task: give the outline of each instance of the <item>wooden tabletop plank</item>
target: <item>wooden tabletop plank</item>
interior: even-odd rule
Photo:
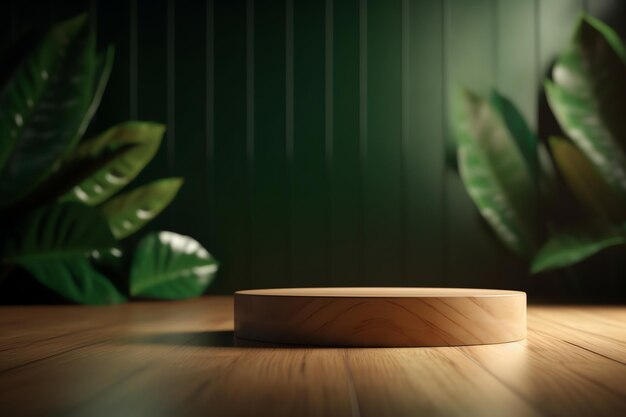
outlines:
[[[348,363],[350,367],[362,416],[412,416],[416,415],[439,416],[531,416],[541,415],[531,405],[467,357],[456,347],[442,347],[423,349],[400,348],[394,349],[357,349],[347,352]]]
[[[543,331],[539,332],[530,327],[527,341],[515,343],[460,348],[470,357],[474,359],[500,381],[526,399],[545,414],[550,415],[595,416],[614,416],[617,410],[626,413],[626,398],[624,389],[618,385],[626,382],[626,366],[566,342]]]
[[[152,330],[156,325],[159,330],[170,327],[183,328],[191,321],[191,325],[197,324],[198,320],[209,307],[208,303],[191,302],[186,304],[184,309],[180,310],[175,309],[176,304],[169,306],[164,303],[145,304],[140,307],[131,304],[119,306],[99,307],[59,307],[50,307],[46,310],[35,307],[39,314],[35,317],[25,317],[24,322],[28,324],[13,323],[2,327],[0,346],[0,371],[4,371],[47,358],[53,358],[64,353],[100,344],[118,338],[130,338]],[[216,305],[216,313],[208,324],[214,326],[220,320],[224,321],[223,326],[232,327],[231,303],[212,300]],[[20,329],[30,326],[32,320],[34,331],[24,332]],[[10,308],[4,314],[20,315]],[[90,326],[89,318],[93,318]],[[62,327],[65,322],[67,327]]]
[[[585,308],[563,310],[551,308],[539,307],[532,309],[532,314],[528,318],[528,328],[544,332],[576,346],[583,348],[626,365],[626,313],[623,313],[621,325],[616,321],[608,321],[601,318],[601,311],[596,310],[596,314],[585,314]]]
[[[626,315],[625,307],[563,306],[530,307],[528,316],[529,338],[522,342],[459,348],[345,349],[270,345],[233,339],[232,298],[212,297],[181,302],[152,302],[93,308],[76,306],[0,307],[0,415],[10,416],[170,416],[255,415],[400,416],[404,415],[465,416],[536,416],[626,415],[626,375],[624,338]]]

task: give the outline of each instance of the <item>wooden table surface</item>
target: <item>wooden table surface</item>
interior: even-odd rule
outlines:
[[[56,306],[52,307],[0,307],[0,416],[163,417],[248,415],[269,416],[509,416],[626,416],[626,306],[530,306],[528,318],[529,337],[526,341],[487,346],[428,348],[312,348],[265,345],[233,340],[232,298],[212,297],[190,301],[137,303],[107,307]]]

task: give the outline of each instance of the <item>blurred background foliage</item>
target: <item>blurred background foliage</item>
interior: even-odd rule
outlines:
[[[530,274],[527,254],[538,250],[548,230],[528,231],[528,243],[512,251],[500,243],[467,192],[458,171],[454,103],[460,87],[469,88],[477,100],[487,100],[505,119],[506,129],[526,124],[513,138],[523,151],[510,163],[540,165],[557,148],[562,161],[576,160],[581,149],[550,109],[542,86],[559,54],[566,52],[582,11],[609,24],[623,40],[626,35],[626,4],[618,0],[540,0],[528,1],[482,0],[253,1],[117,0],[21,1],[3,2],[1,37],[4,63],[15,61],[16,45],[28,44],[32,32],[87,10],[101,50],[111,43],[116,51],[108,87],[86,137],[92,137],[126,120],[151,120],[167,126],[163,145],[135,181],[140,186],[164,177],[183,177],[186,182],[169,208],[143,230],[173,230],[193,237],[220,260],[221,268],[212,291],[220,293],[251,287],[334,285],[396,285],[519,288],[536,297],[597,299],[626,297],[626,264],[621,247],[614,246],[570,267]],[[552,209],[573,218],[582,206],[610,207],[606,203],[581,205],[581,195],[571,192],[572,177],[556,156],[555,182],[559,185],[554,193],[542,194],[551,184],[540,181],[538,201],[553,200]],[[547,146],[534,158],[527,148],[535,135]],[[540,210],[523,221],[546,223]],[[528,190],[512,197],[524,201]],[[5,79],[6,67],[3,63],[0,77]]]
[[[161,179],[127,192],[120,192],[150,161],[158,150],[165,127],[153,122],[127,122],[119,124],[92,138],[83,140],[83,135],[98,108],[113,65],[113,46],[108,46],[103,53],[97,53],[95,35],[83,14],[55,25],[15,64],[0,94],[0,221],[2,228],[0,239],[0,291],[7,302],[22,299],[27,302],[37,298],[28,287],[30,277],[67,300],[87,304],[123,303],[127,296],[174,299],[201,295],[217,270],[217,263],[198,242],[189,237],[170,232],[154,233],[143,239],[134,254],[124,240],[155,217],[172,201],[182,184],[179,178]],[[128,262],[131,268],[122,268]]]
[[[581,15],[570,44],[559,56],[552,70],[552,79],[544,81],[548,102],[562,129],[571,140],[551,136],[547,141],[562,181],[557,180],[552,160],[546,156],[546,147],[529,128],[523,117],[510,101],[493,91],[490,101],[479,97],[466,90],[461,93],[458,113],[455,120],[459,169],[466,188],[483,217],[490,225],[505,246],[520,257],[531,260],[531,272],[538,273],[552,269],[571,266],[606,248],[626,244],[626,122],[619,109],[626,96],[626,58],[623,44],[612,29],[591,16]],[[554,197],[563,182],[578,203],[564,210],[556,204]]]

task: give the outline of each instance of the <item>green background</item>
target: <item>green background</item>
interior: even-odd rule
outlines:
[[[3,2],[0,26],[4,47],[30,30],[87,10],[101,42],[116,45],[116,62],[102,106],[90,131],[95,132],[126,119],[152,120],[167,123],[166,143],[138,182],[165,176],[183,176],[187,180],[174,204],[150,227],[171,230],[195,237],[222,262],[214,293],[253,287],[345,285],[382,285],[457,286],[519,288],[545,295],[584,293],[585,268],[529,278],[525,264],[516,260],[498,244],[470,201],[451,162],[450,100],[456,89],[465,85],[484,95],[494,86],[519,106],[528,120],[543,133],[553,128],[538,88],[557,52],[566,45],[580,12],[584,10],[608,22],[624,37],[626,8],[621,0],[302,0],[212,1],[184,0],[18,1]],[[618,287],[625,268],[610,253],[591,267],[609,271],[602,279],[605,292]]]

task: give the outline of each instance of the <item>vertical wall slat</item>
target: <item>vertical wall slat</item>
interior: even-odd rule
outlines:
[[[206,131],[205,85],[206,81],[206,43],[205,31],[206,5],[202,2],[187,0],[177,0],[174,5],[174,31],[173,56],[175,63],[173,74],[168,74],[168,78],[173,76],[174,96],[167,99],[173,101],[175,128],[173,139],[175,144],[171,175],[182,177],[186,180],[171,207],[171,212],[176,216],[177,232],[192,236],[202,244],[206,246],[208,242],[208,219],[207,178],[204,174],[207,162],[205,149]]]
[[[101,48],[108,44],[113,44],[115,48],[115,61],[111,73],[106,91],[102,99],[96,119],[90,128],[92,133],[101,131],[115,124],[126,121],[130,118],[130,93],[131,89],[129,76],[130,60],[130,2],[121,0],[113,0],[109,1],[99,1],[97,5],[97,16],[98,44]]]
[[[247,168],[246,129],[246,1],[215,2],[215,78],[220,81],[215,83],[215,101],[220,104],[215,106],[215,150],[216,192],[219,196],[217,203],[218,228],[214,253],[221,262],[219,277],[215,290],[224,291],[247,288],[250,284],[250,225],[249,210],[250,198]]]
[[[367,57],[367,85],[368,121],[367,147],[364,176],[364,211],[365,243],[364,274],[368,284],[397,286],[403,282],[404,270],[403,244],[404,234],[402,134],[402,5],[400,0],[368,0],[367,5],[368,10]]]
[[[150,2],[138,1],[136,15],[136,54],[135,61],[137,66],[135,91],[137,95],[136,108],[136,116],[138,120],[155,122],[167,124],[167,105],[168,101],[167,90],[167,0],[156,0]],[[138,184],[146,183],[170,175],[167,163],[167,152],[166,137],[164,137],[159,151],[134,182]],[[176,230],[172,207],[168,207],[162,214],[148,224],[144,230]],[[109,91],[114,87],[108,86]]]
[[[333,227],[333,190],[332,185],[334,142],[334,74],[333,70],[334,64],[334,0],[325,0],[325,17],[324,28],[325,32],[324,37],[325,48],[324,71],[324,95],[325,101],[324,105],[325,109],[324,119],[325,161],[325,176],[328,199],[327,205],[328,233],[328,254],[327,259],[328,265],[326,278],[321,284],[328,285],[333,285],[335,264],[332,262],[336,259],[332,256],[334,251],[333,247],[334,243],[332,227]]]
[[[368,144],[368,0],[359,0],[359,104],[358,110],[359,114],[359,128],[358,132],[359,138],[359,154],[358,159],[360,180],[357,186],[360,206],[360,217],[359,232],[358,239],[362,242],[359,246],[359,264],[360,280],[359,284],[362,285],[367,282],[366,269],[366,247],[365,206],[366,202],[365,197],[365,184],[366,160]]]
[[[295,226],[294,207],[295,182],[294,155],[294,57],[294,0],[285,0],[285,113],[285,148],[287,189],[288,198],[287,205],[287,215],[286,217],[288,233],[288,240],[286,257],[288,264],[288,277],[286,277],[291,286],[294,282],[293,247]]]
[[[216,244],[217,234],[217,201],[218,197],[216,188],[215,173],[215,78],[214,74],[215,62],[215,55],[214,51],[215,39],[215,11],[214,0],[206,0],[205,19],[205,45],[206,49],[205,56],[205,112],[205,157],[206,163],[203,173],[206,179],[206,190],[207,210],[205,214],[206,218],[207,236],[207,248],[211,254]]]
[[[289,184],[287,176],[287,166],[285,134],[285,71],[285,59],[286,21],[284,0],[271,0],[260,3],[263,7],[254,7],[254,76],[255,80],[254,105],[254,130],[255,148],[253,200],[253,227],[251,268],[256,287],[265,287],[288,286],[289,268]]]
[[[363,243],[362,238],[362,208],[360,194],[361,175],[359,157],[359,0],[334,1],[333,20],[333,150],[331,164],[331,231],[332,235],[331,258],[333,285],[361,285],[360,263]]]
[[[510,99],[521,112],[532,130],[536,131],[537,121],[538,92],[542,89],[542,81],[539,77],[536,70],[538,66],[536,49],[538,44],[536,36],[537,18],[536,2],[525,2],[501,0],[496,1],[496,30],[497,34],[495,38],[496,70],[494,87],[501,94]],[[503,288],[524,288],[528,280],[527,266],[520,260],[500,245],[497,254],[500,271],[499,286]]]
[[[408,85],[403,86],[408,96],[406,116],[408,117],[406,149],[403,154],[406,180],[405,184],[407,221],[406,225],[407,241],[406,253],[407,253],[406,266],[408,274],[407,284],[413,286],[435,286],[442,285],[441,277],[443,270],[443,224],[444,220],[443,199],[443,174],[445,165],[444,110],[444,83],[443,16],[443,3],[426,0],[414,0],[408,2],[408,30],[409,34],[408,57]]]
[[[485,97],[496,84],[496,56],[494,48],[494,42],[496,23],[493,0],[481,0],[469,2],[462,0],[447,0],[445,25],[446,47],[446,78],[448,122],[448,130],[447,139],[450,152],[454,150],[454,138],[451,127],[452,119],[451,107],[461,88],[467,88]],[[499,243],[481,217],[467,193],[456,169],[449,165],[445,175],[446,198],[446,234],[445,238],[446,250],[446,286],[475,286],[480,285],[497,287],[500,282],[497,263],[499,247]]]
[[[539,48],[540,70],[542,75],[547,76],[551,66],[558,53],[567,45],[572,35],[577,20],[583,10],[584,0],[561,0],[557,1],[545,0],[539,0],[539,25],[538,29],[539,41]]]
[[[325,118],[325,1],[313,2],[305,0],[296,0],[294,6],[294,167],[292,251],[293,285],[322,285],[328,282],[329,264],[329,248],[330,234],[329,203],[326,161]]]
[[[245,147],[246,159],[247,218],[249,235],[248,260],[248,279],[250,288],[258,288],[254,281],[264,281],[257,270],[253,270],[253,262],[257,249],[254,243],[256,201],[255,200],[255,183],[254,179],[256,138],[255,135],[256,118],[255,111],[255,35],[255,8],[256,4],[255,0],[246,0],[246,37],[245,54],[246,70],[245,74],[246,106],[245,112],[246,122],[246,143]]]
[[[541,86],[541,80],[537,79],[535,72],[537,67],[535,49],[536,45],[535,20],[536,15],[534,2],[497,0],[497,30],[496,45],[497,63],[496,86],[500,93],[512,100],[532,127],[536,125],[537,101],[537,93]]]

